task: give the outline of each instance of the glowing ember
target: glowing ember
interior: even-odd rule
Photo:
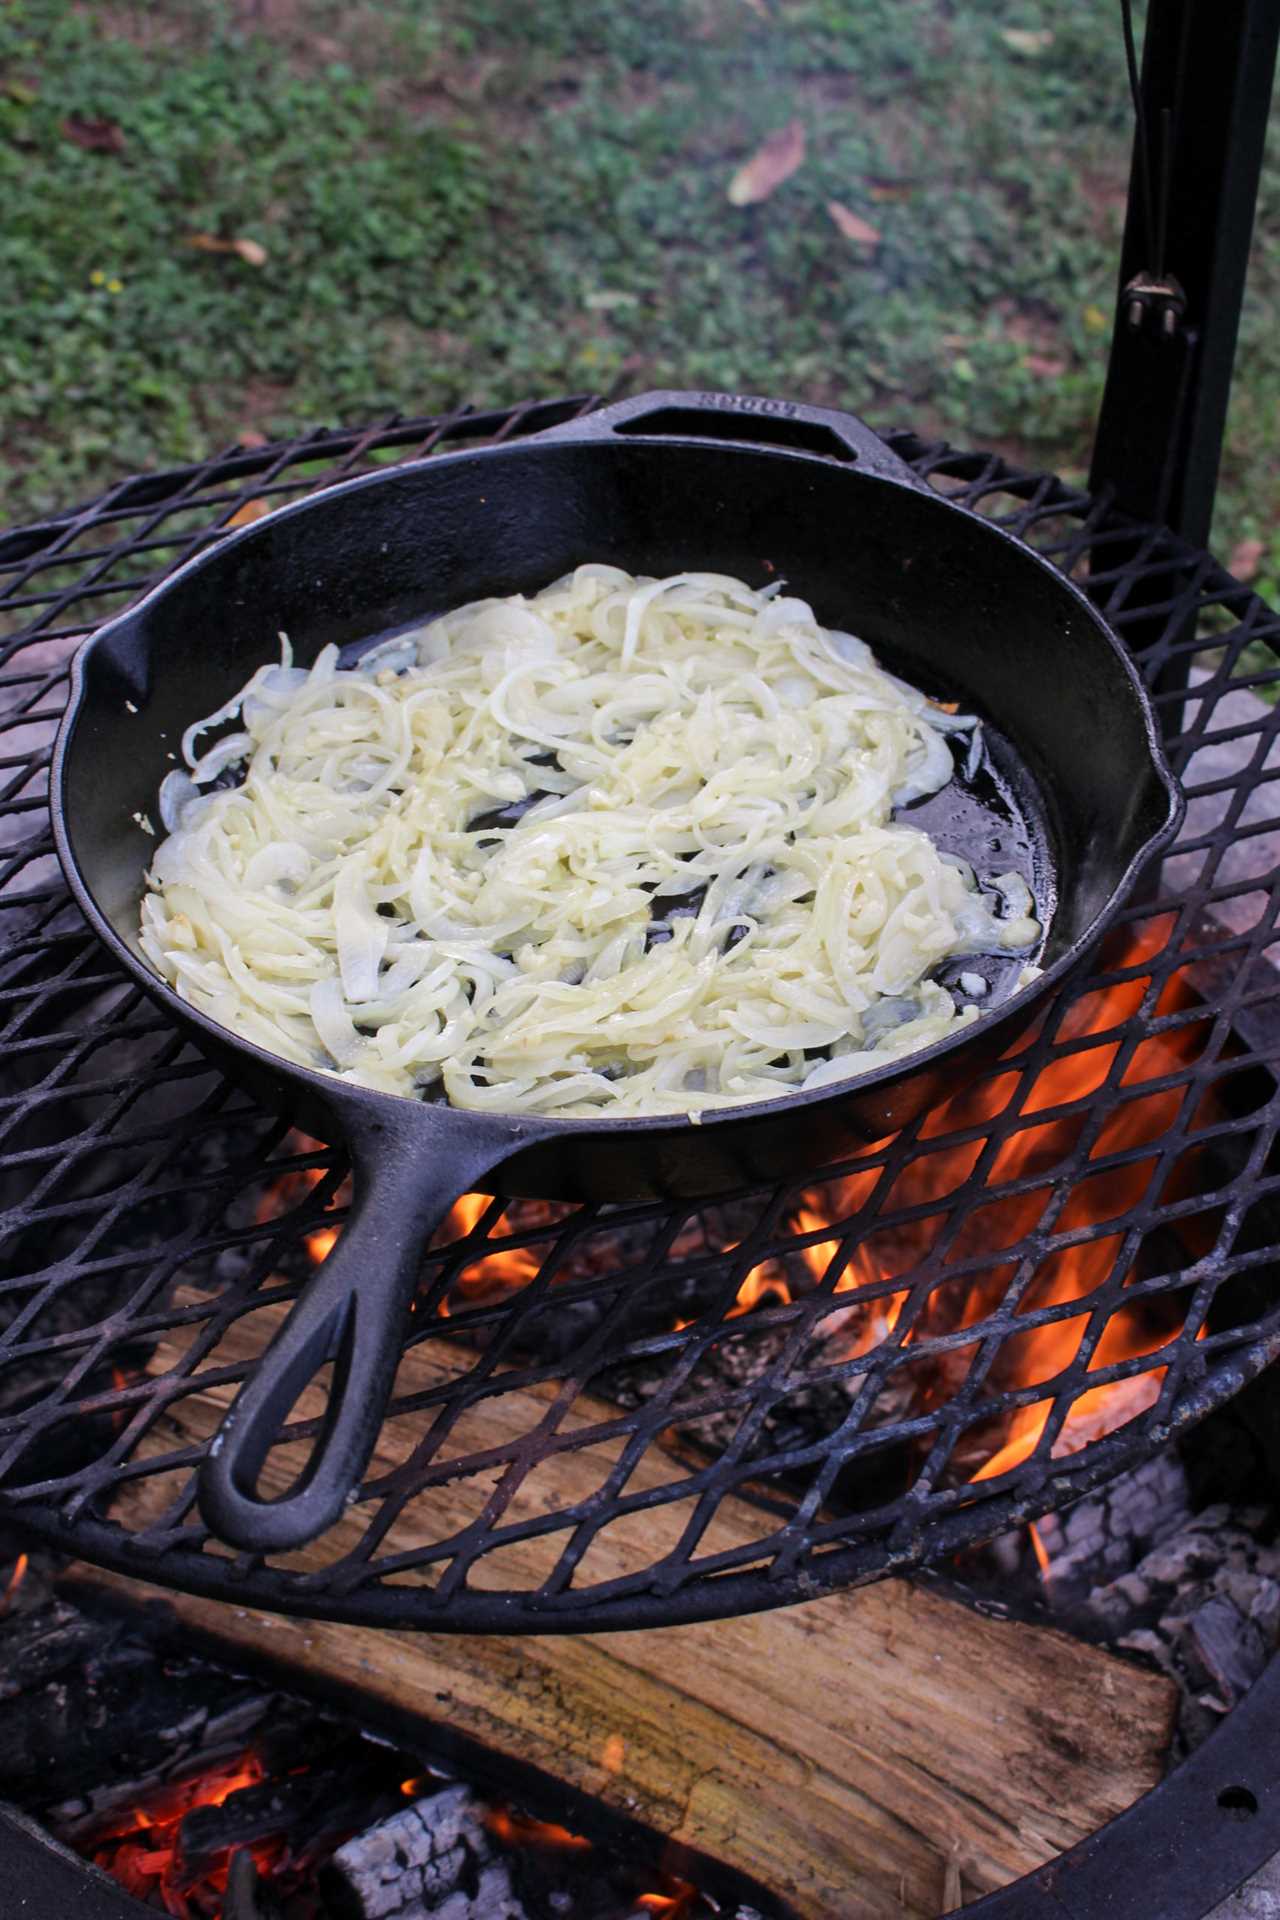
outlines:
[[[221,1912],[230,1859],[230,1850],[194,1874],[180,1856],[179,1828],[184,1816],[200,1806],[221,1806],[231,1795],[264,1779],[263,1769],[254,1755],[246,1754],[194,1778],[172,1783],[146,1796],[146,1801],[112,1817],[85,1840],[82,1848],[94,1862],[137,1898],[181,1920],[201,1920]],[[283,1840],[255,1843],[250,1850],[263,1878],[271,1876],[281,1864],[286,1849]]]
[[[528,1846],[558,1852],[575,1852],[591,1850],[593,1842],[555,1823],[544,1822],[515,1809],[498,1807],[489,1810],[484,1817],[485,1828],[506,1847]]]

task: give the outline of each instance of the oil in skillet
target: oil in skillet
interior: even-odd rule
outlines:
[[[1036,950],[962,955],[943,961],[932,974],[962,1005],[972,1001],[981,1008],[996,1005],[1016,991],[1021,972],[1029,964],[1040,964],[1056,902],[1056,879],[1047,824],[1041,820],[1037,794],[1011,746],[988,722],[983,725],[981,752],[972,772],[967,772],[968,735],[951,743],[957,765],[954,779],[940,791],[894,812],[894,819],[924,830],[941,850],[958,856],[972,867],[980,887],[987,891],[994,876],[1015,872],[1029,886],[1043,934]],[[982,978],[986,990],[976,997],[959,986],[961,975]]]

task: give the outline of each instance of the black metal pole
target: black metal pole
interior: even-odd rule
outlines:
[[[1114,487],[1116,506],[1146,521],[1164,523],[1199,547],[1208,541],[1280,30],[1280,0],[1150,0],[1141,74],[1142,119],[1135,139],[1116,321],[1090,479],[1092,491]]]

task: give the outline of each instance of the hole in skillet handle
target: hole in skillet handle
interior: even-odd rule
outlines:
[[[540,440],[591,441],[621,437],[713,441],[779,449],[833,460],[929,494],[930,488],[858,417],[840,411],[767,397],[715,392],[658,390],[616,403],[535,436]]]

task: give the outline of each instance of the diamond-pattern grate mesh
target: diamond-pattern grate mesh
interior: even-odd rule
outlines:
[[[1044,1023],[977,1086],[890,1142],[799,1184],[728,1193],[695,1210],[462,1202],[427,1264],[396,1392],[369,1479],[341,1523],[309,1551],[266,1559],[229,1553],[199,1525],[191,1475],[226,1403],[342,1215],[342,1155],[297,1137],[213,1072],[105,959],[66,896],[48,835],[47,766],[72,652],[83,635],[234,520],[375,464],[517,436],[571,417],[592,403],[575,400],[332,432],[126,481],[76,512],[0,538],[0,1497],[15,1519],[69,1551],[175,1585],[323,1617],[477,1630],[618,1627],[746,1611],[914,1566],[1072,1498],[1218,1404],[1280,1352],[1275,1042],[1269,950],[1277,938],[1277,711],[1256,696],[1280,685],[1277,616],[1209,559],[1052,478],[900,434],[892,442],[929,481],[1033,543],[1087,586],[1142,659],[1192,804],[1177,850]],[[295,1408],[265,1475],[287,1485],[324,1403],[319,1384]]]

